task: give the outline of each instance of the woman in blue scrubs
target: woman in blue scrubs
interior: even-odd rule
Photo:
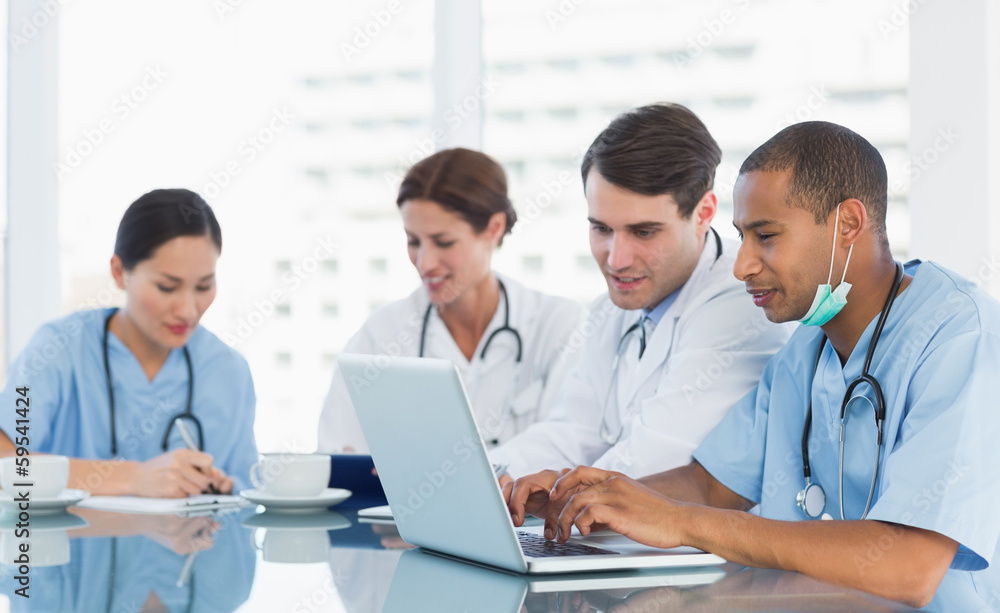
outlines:
[[[125,307],[78,312],[42,326],[11,365],[0,400],[0,455],[15,455],[17,448],[12,441],[34,453],[60,454],[71,457],[69,487],[86,490],[93,494],[180,497],[216,490],[225,493],[246,486],[249,469],[257,457],[253,433],[255,395],[247,361],[198,323],[216,296],[216,262],[221,252],[221,230],[212,210],[196,193],[181,189],[165,189],[144,194],[127,209],[119,227],[110,269],[114,280],[125,293]],[[27,428],[17,421],[16,398],[28,397]]]

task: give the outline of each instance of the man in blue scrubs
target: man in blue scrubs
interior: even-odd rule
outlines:
[[[574,523],[585,534],[605,526],[654,547],[695,546],[745,565],[791,570],[922,607],[930,601],[949,568],[974,572],[989,566],[1000,534],[1000,489],[992,473],[1000,462],[1000,446],[995,443],[996,399],[1000,397],[1000,305],[974,284],[932,262],[909,264],[904,273],[892,259],[885,231],[887,183],[883,159],[869,142],[846,128],[825,122],[808,122],[788,127],[755,151],[743,164],[734,192],[734,224],[744,238],[733,271],[771,322],[802,321],[803,325],[769,363],[757,388],[741,400],[698,448],[690,465],[635,481],[617,473],[582,467],[558,474],[540,473],[518,480],[509,496],[514,523],[522,523],[525,512],[546,516],[546,536],[564,541]],[[848,394],[841,453],[841,412],[850,385],[863,374],[870,351],[868,373],[882,390],[883,404],[870,378]],[[799,507],[796,497],[809,483],[824,488],[825,498],[813,487]],[[884,404],[881,445],[876,434],[876,407]],[[887,312],[880,336],[875,332],[883,312]],[[745,513],[759,503],[760,516]]]

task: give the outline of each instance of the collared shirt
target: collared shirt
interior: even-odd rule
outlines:
[[[675,300],[678,292],[675,291],[662,300],[653,310],[645,309],[641,309],[642,315],[639,321],[640,327],[638,331],[639,343],[639,358],[643,356],[647,345],[649,336],[651,336],[655,328],[659,323],[663,316]]]
[[[932,530],[961,543],[951,567],[968,570],[984,569],[991,560],[1000,537],[1000,487],[994,473],[1000,462],[1000,445],[996,445],[996,404],[1000,391],[1000,304],[974,284],[930,261],[916,267],[911,284],[895,300],[875,349],[871,370],[884,392],[886,414],[878,480],[868,518]],[[804,421],[811,398],[813,412],[808,452],[813,482],[822,485],[826,494],[826,512],[839,519],[840,411],[848,384],[861,374],[877,317],[869,323],[843,368],[832,346],[827,342],[814,374],[822,330],[802,326],[768,364],[757,388],[742,399],[694,452],[694,458],[722,484],[750,501],[759,503],[762,517],[783,520],[807,520],[796,504],[796,495],[804,486],[801,445]],[[866,504],[875,460],[876,436],[871,388],[863,384],[858,390],[868,399],[849,402],[844,441],[844,506],[847,519],[859,519]]]
[[[641,311],[645,318],[651,320],[654,325],[658,325],[666,312],[675,301],[677,298],[679,290],[675,290],[661,301],[657,306],[652,309],[647,309],[645,308]]]

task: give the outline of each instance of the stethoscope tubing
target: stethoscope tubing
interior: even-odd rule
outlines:
[[[185,410],[171,418],[163,438],[161,447],[163,451],[167,450],[169,436],[175,423],[178,419],[189,420],[195,427],[200,452],[204,450],[203,430],[199,419],[193,415],[192,410],[194,378],[192,362],[189,351],[186,345],[182,348],[186,363],[188,378],[188,390]],[[102,343],[103,357],[109,401],[111,441],[111,451],[113,459],[118,457],[118,450],[116,428],[116,410],[108,348],[111,320],[119,310],[114,307],[105,319]]]
[[[903,266],[897,262],[894,280],[881,312],[867,349],[862,373],[849,384],[842,401],[840,412],[841,427],[839,444],[838,481],[839,507],[841,519],[846,519],[844,507],[844,455],[847,408],[857,387],[862,384],[867,384],[873,389],[875,397],[874,411],[877,431],[874,468],[867,500],[861,519],[865,519],[870,509],[878,476],[881,451],[884,439],[884,424],[886,416],[886,404],[883,391],[879,382],[870,372],[876,346],[881,336],[890,311],[898,293],[903,277]],[[810,388],[810,399],[804,423],[802,438],[802,464],[806,488],[801,491],[797,497],[797,504],[808,517],[815,518],[819,515],[806,510],[805,493],[812,487],[818,488],[825,501],[825,493],[820,485],[811,483],[811,470],[809,462],[808,441],[811,428],[812,414],[811,385]],[[828,339],[823,335],[820,342],[814,367],[814,380]]]
[[[505,332],[513,335],[517,346],[513,380],[507,395],[498,425],[490,429],[500,433],[513,413],[513,400],[516,388],[520,379],[520,371],[522,367],[523,349],[522,337],[516,329],[510,325],[510,306],[508,293],[503,282],[497,277],[500,293],[504,307],[504,320],[503,325],[497,328],[487,337],[479,356],[480,360],[484,360],[488,349],[495,338],[500,334]],[[435,308],[432,302],[425,311],[421,328],[418,357],[425,357],[426,338],[431,314]],[[497,437],[490,438],[495,443],[499,442]]]

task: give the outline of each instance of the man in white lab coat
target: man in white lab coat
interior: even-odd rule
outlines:
[[[595,140],[583,158],[582,171],[587,203],[592,253],[607,281],[608,293],[592,303],[585,328],[566,345],[568,355],[581,346],[585,349],[582,361],[565,381],[550,415],[491,452],[493,462],[506,466],[509,477],[577,465],[591,465],[639,477],[690,463],[693,450],[740,398],[755,387],[766,362],[787,340],[793,329],[770,323],[746,296],[744,286],[732,274],[738,243],[722,239],[710,225],[718,209],[712,183],[722,152],[704,124],[687,108],[674,104],[656,104],[635,109],[618,116]]]

